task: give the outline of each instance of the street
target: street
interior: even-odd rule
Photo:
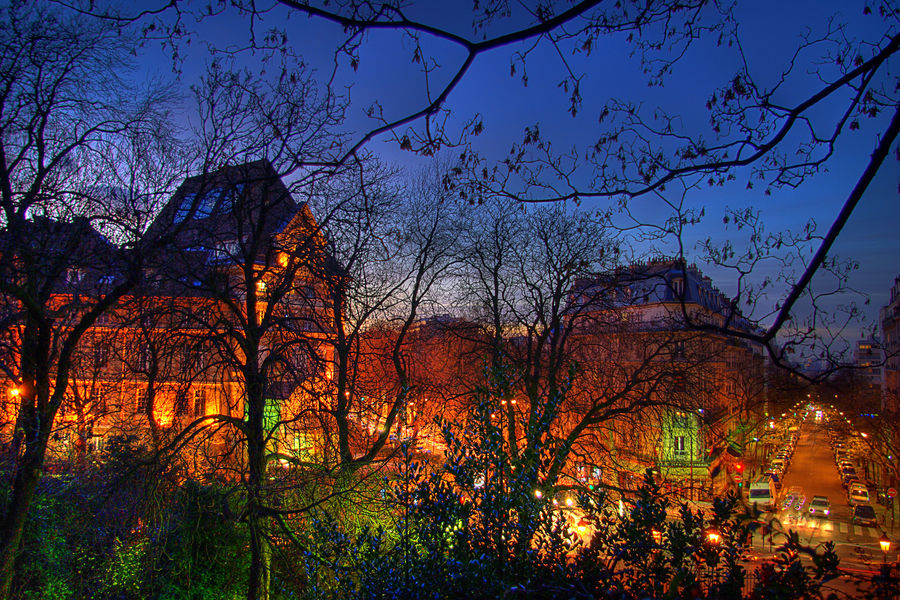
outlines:
[[[802,427],[801,436],[786,474],[780,499],[784,497],[788,489],[795,485],[801,487],[806,500],[799,511],[794,507],[784,510],[779,502],[779,510],[775,515],[785,530],[790,529],[799,532],[802,541],[813,547],[825,542],[833,541],[843,569],[851,571],[869,569],[882,562],[883,557],[878,540],[883,531],[881,506],[876,508],[879,518],[879,527],[865,527],[851,523],[851,510],[847,501],[847,494],[841,484],[826,430],[820,425],[807,421]],[[809,502],[815,494],[829,497],[831,509],[829,518],[815,518],[810,516],[808,509]],[[753,543],[756,548],[763,549],[761,537],[756,535]],[[888,560],[896,560],[896,550],[894,550]],[[893,538],[894,534],[889,528],[886,533]]]

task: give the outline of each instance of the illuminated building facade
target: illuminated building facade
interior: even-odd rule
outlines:
[[[732,485],[728,473],[740,470],[740,457],[764,415],[766,391],[762,348],[721,332],[718,327],[753,332],[753,325],[736,311],[728,300],[697,267],[672,259],[663,259],[632,265],[577,281],[569,297],[570,322],[577,333],[581,367],[609,388],[613,374],[618,373],[620,389],[630,391],[618,401],[631,408],[605,425],[597,437],[596,456],[604,473],[616,473],[622,485],[631,485],[649,467],[688,496],[707,497]]]
[[[116,435],[130,435],[154,444],[166,442],[190,425],[199,432],[191,438],[209,463],[239,448],[237,423],[246,418],[248,387],[257,386],[265,399],[264,420],[273,452],[297,456],[321,451],[322,441],[311,420],[302,416],[322,407],[322,392],[331,374],[332,357],[326,333],[327,278],[340,276],[340,270],[325,250],[325,240],[307,205],[296,202],[268,162],[254,162],[187,179],[158,214],[134,254],[141,258],[141,279],[119,303],[102,314],[84,334],[74,354],[66,396],[58,414],[52,449],[57,458],[84,459]],[[55,293],[61,304],[115,286],[124,276],[126,266],[91,260],[72,268]],[[103,244],[110,258],[123,254],[87,226],[96,244]]]

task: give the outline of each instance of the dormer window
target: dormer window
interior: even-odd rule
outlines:
[[[680,277],[672,279],[672,287],[674,292],[676,296],[680,298],[684,296],[684,279]]]
[[[85,274],[85,270],[78,268],[70,268],[66,274],[66,282],[69,284],[73,284],[81,282],[84,278]]]
[[[186,194],[175,214],[174,220],[176,224],[181,222],[190,214],[196,202],[196,208],[193,215],[194,221],[209,218],[214,212],[225,213],[230,213],[234,211],[235,200],[243,193],[246,184],[239,184],[230,189],[218,187],[209,190],[197,199],[197,194],[192,193]]]

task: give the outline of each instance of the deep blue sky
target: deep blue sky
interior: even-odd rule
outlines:
[[[486,156],[503,156],[513,142],[521,140],[524,127],[539,123],[559,147],[591,145],[596,134],[597,114],[610,98],[625,98],[682,115],[686,126],[705,126],[706,113],[703,105],[712,90],[729,80],[737,64],[737,53],[702,40],[692,48],[663,88],[649,88],[622,35],[602,38],[590,57],[568,55],[575,72],[585,74],[583,86],[584,105],[575,119],[567,113],[566,95],[557,86],[563,78],[561,61],[552,46],[542,47],[528,58],[528,87],[517,77],[510,77],[510,56],[525,46],[509,46],[481,56],[446,104],[458,123],[479,112],[484,118],[485,131],[475,144]],[[732,234],[722,228],[723,209],[753,206],[762,212],[768,231],[796,229],[812,218],[824,234],[865,166],[880,131],[890,118],[889,114],[862,123],[861,130],[847,133],[824,171],[796,189],[780,189],[765,197],[762,186],[746,191],[746,174],[733,185],[690,193],[689,203],[706,207],[706,219],[689,234],[691,242],[709,237],[720,242]],[[752,73],[762,82],[771,81],[785,66],[804,31],[821,32],[831,18],[847,24],[847,38],[876,40],[888,29],[878,15],[863,16],[861,3],[833,1],[778,2],[755,1],[742,3],[736,10],[746,57]],[[853,258],[861,264],[850,285],[868,295],[872,302],[865,309],[870,323],[877,319],[877,309],[886,303],[893,278],[900,274],[900,211],[897,207],[899,166],[894,156],[887,161],[835,247],[838,256]],[[351,123],[364,128],[363,109],[377,98],[390,114],[398,115],[421,105],[423,85],[408,42],[395,32],[379,32],[366,38],[358,72],[343,63],[338,78],[351,95]],[[332,47],[343,38],[340,27],[276,9],[268,22],[285,30],[295,51],[322,76],[329,71]],[[183,67],[183,82],[188,84],[201,73],[208,58],[201,42],[242,45],[247,39],[246,22],[227,16],[198,24]],[[414,17],[470,35],[469,2],[426,2],[410,13]],[[427,40],[425,49],[450,69],[462,59],[462,52],[443,41]],[[368,147],[388,160],[412,167],[422,160],[378,139]],[[808,62],[782,98],[787,103],[806,96],[815,82],[805,74]],[[735,287],[730,275],[707,268],[718,286],[729,294]],[[648,216],[661,214],[659,201],[643,199],[637,209]],[[147,67],[167,69],[148,49]],[[898,60],[894,58],[891,73],[896,78]]]

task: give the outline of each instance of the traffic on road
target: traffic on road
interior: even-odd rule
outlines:
[[[887,559],[885,543],[894,539],[894,534],[885,518],[884,510],[873,503],[875,494],[861,469],[860,457],[853,452],[851,440],[845,439],[839,429],[829,426],[830,415],[825,410],[812,408],[801,417],[798,425],[774,453],[760,477],[752,481],[747,492],[747,501],[764,511],[764,518],[775,525],[775,530],[796,531],[804,543],[814,547],[827,542],[833,542],[843,568],[868,568]],[[764,554],[772,540],[758,533],[752,545],[760,554]],[[896,543],[891,560],[896,560]]]

